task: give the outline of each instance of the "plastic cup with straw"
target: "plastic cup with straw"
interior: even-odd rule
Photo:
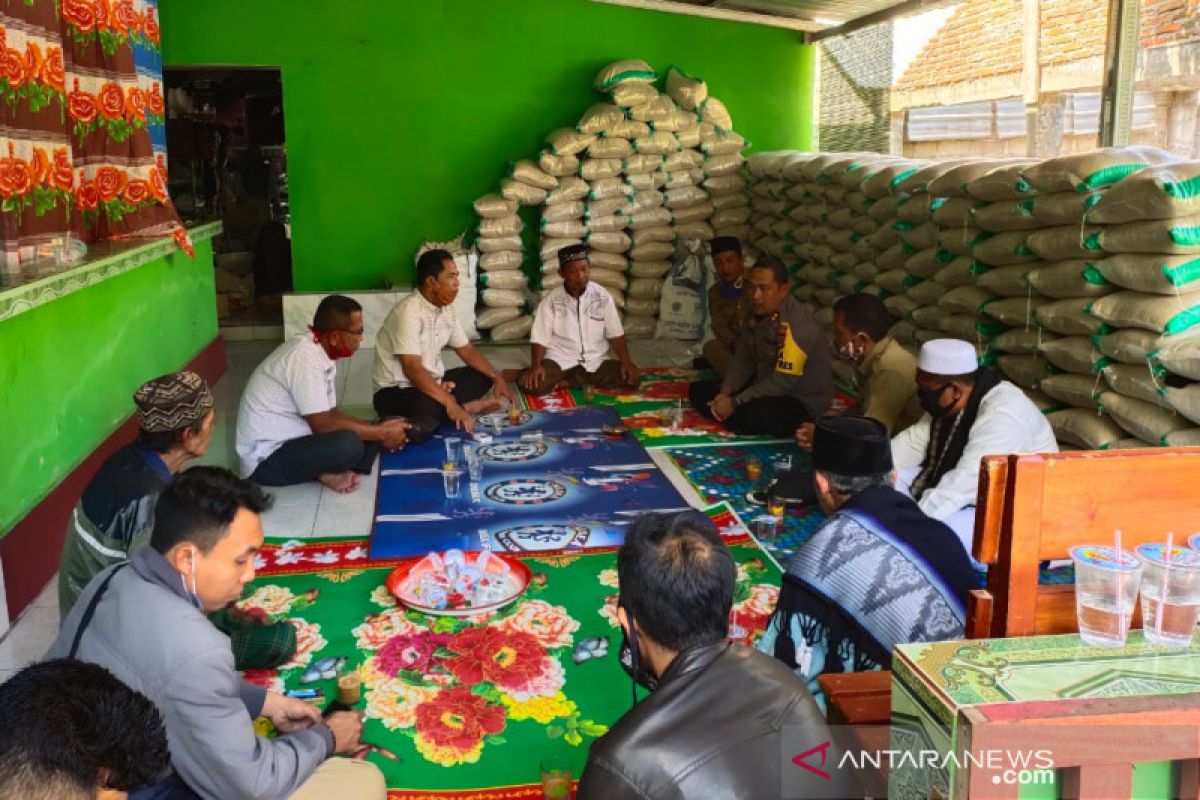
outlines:
[[[1121,532],[1114,531],[1114,546],[1082,545],[1070,548],[1069,552],[1074,563],[1077,622],[1082,640],[1089,645],[1104,647],[1122,647],[1125,642],[1142,571],[1142,561],[1121,550]]]
[[[1188,646],[1192,639],[1200,609],[1200,552],[1174,547],[1174,534],[1169,532],[1166,545],[1144,544],[1137,548],[1137,554],[1143,565],[1143,573],[1141,585],[1144,634],[1147,641],[1163,647],[1180,648]]]

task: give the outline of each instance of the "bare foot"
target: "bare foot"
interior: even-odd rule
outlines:
[[[334,491],[340,493],[349,493],[354,491],[358,486],[360,482],[359,476],[355,473],[351,471],[339,473],[325,473],[318,476],[319,482]]]
[[[473,415],[484,414],[500,409],[502,405],[501,401],[496,398],[485,398],[468,402],[463,405],[464,410]]]

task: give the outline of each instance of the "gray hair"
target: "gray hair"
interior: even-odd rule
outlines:
[[[849,476],[831,472],[819,471],[829,483],[832,490],[838,494],[846,497],[850,497],[870,488],[883,487],[893,487],[893,481],[891,472],[862,476]]]

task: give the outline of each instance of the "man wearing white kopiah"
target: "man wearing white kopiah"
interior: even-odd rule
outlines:
[[[641,373],[631,358],[615,303],[605,288],[589,281],[588,249],[584,244],[566,246],[558,251],[559,269],[564,285],[548,292],[538,305],[531,333],[531,365],[522,375],[521,384],[526,391],[535,395],[544,394],[563,384],[576,387],[590,385],[596,388],[611,389],[637,386]],[[606,359],[610,347],[618,359]]]
[[[898,488],[908,492],[928,516],[944,522],[957,533],[969,555],[971,550],[980,464],[983,456],[1017,453],[1057,452],[1057,444],[1046,418],[1021,390],[986,367],[979,367],[974,347],[966,341],[939,338],[925,343],[920,350],[916,378],[918,399],[925,412],[919,422],[892,438],[893,461],[898,471]]]

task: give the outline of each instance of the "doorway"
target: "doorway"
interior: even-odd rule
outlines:
[[[224,232],[213,240],[216,296],[219,324],[226,338],[275,338],[282,333],[281,295],[292,290],[292,278],[286,147],[281,74],[278,68],[164,67],[163,73],[167,94],[167,145],[169,169],[168,192],[187,226],[221,220]]]

